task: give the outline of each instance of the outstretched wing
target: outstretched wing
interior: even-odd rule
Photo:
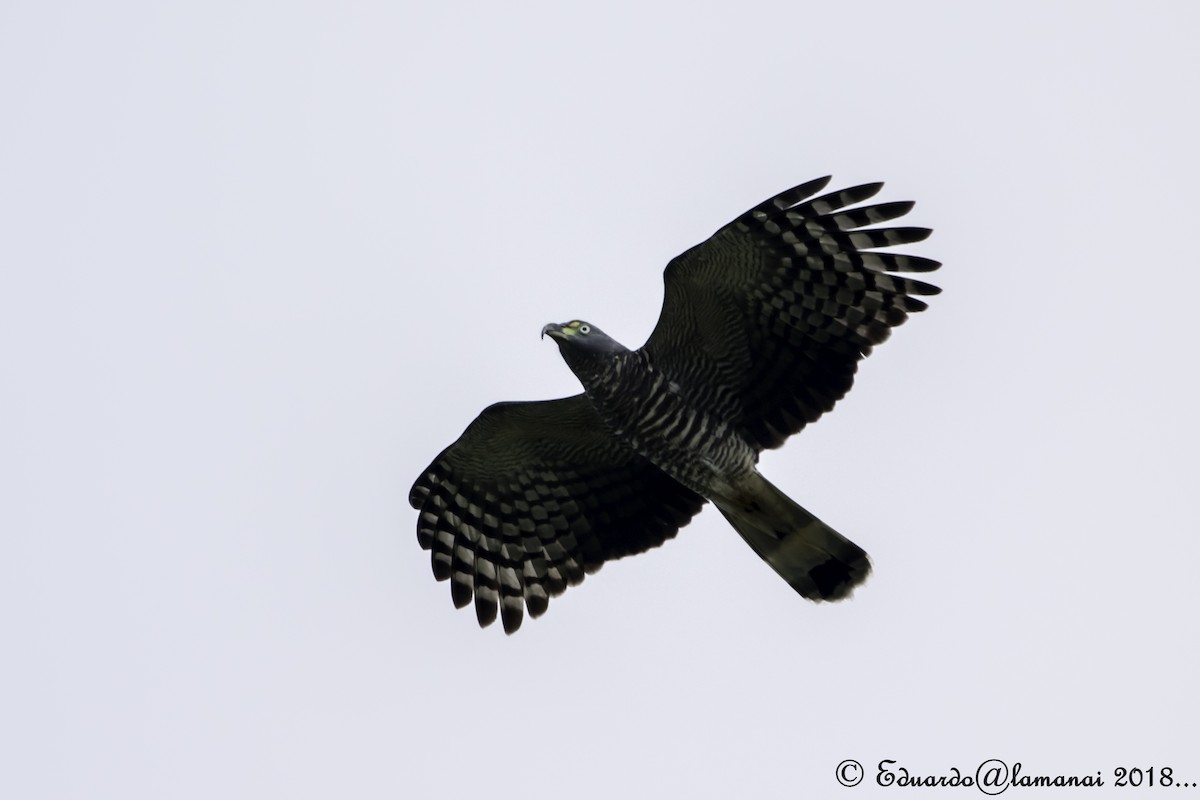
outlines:
[[[928,272],[941,263],[916,256],[877,252],[873,249],[922,241],[931,231],[922,227],[863,228],[903,216],[914,206],[910,201],[846,208],[876,195],[882,183],[867,184],[809,199],[831,180],[827,177],[795,187],[756,206],[715,233],[710,239],[674,258],[665,270],[665,300],[658,324],[643,348],[664,371],[694,384],[688,389],[712,408],[721,411],[756,449],[773,448],[827,411],[851,388],[858,362],[911,314],[927,307],[916,295],[937,295],[938,287],[888,273]]]
[[[521,624],[525,605],[533,618],[545,613],[549,600],[608,561],[661,545],[700,510],[705,500],[614,439],[583,394],[568,398],[541,402],[498,403],[484,410],[455,443],[442,452],[417,480],[410,493],[410,504],[419,511],[418,538],[422,548],[432,551],[433,573],[438,580],[450,580],[453,603],[460,609],[474,599],[479,624],[486,627],[496,619],[498,606],[505,631],[512,634]]]

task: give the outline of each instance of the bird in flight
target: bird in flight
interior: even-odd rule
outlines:
[[[481,627],[500,619],[507,634],[519,629],[526,611],[535,618],[546,612],[549,600],[611,560],[660,546],[710,500],[752,549],[801,595],[813,601],[841,600],[866,579],[871,567],[866,552],[796,503],[758,472],[758,457],[830,410],[851,389],[858,362],[924,303],[919,297],[938,294],[936,287],[901,275],[936,270],[940,262],[877,249],[923,241],[932,231],[915,227],[869,227],[901,217],[913,208],[911,201],[861,205],[883,187],[877,182],[819,195],[830,177],[804,183],[762,202],[670,262],[664,273],[665,298],[657,325],[641,349],[630,350],[587,321],[575,320],[543,327],[583,386],[583,394],[546,401],[497,403],[485,409],[423,472],[410,491],[420,547],[430,551],[435,579],[448,582],[456,608],[473,603]]]

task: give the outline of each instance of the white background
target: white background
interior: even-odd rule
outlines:
[[[999,757],[1037,774],[1103,775],[1111,797],[1114,766],[1174,766],[1176,779],[1200,782],[1196,371],[1198,7],[1192,3],[738,3],[66,3],[6,1],[0,8],[0,627],[0,795],[13,798],[786,797],[898,795],[873,783],[876,762],[894,758],[914,775],[947,775]],[[884,179],[883,200],[918,200],[907,222],[937,229],[916,251],[946,262],[932,280],[946,290],[863,365],[856,388],[835,412],[762,462],[771,481],[871,552],[876,573],[849,603],[818,607],[797,598],[710,509],[661,550],[609,565],[510,638],[454,609],[418,546],[406,492],[422,468],[491,401],[571,395],[578,386],[540,326],[582,316],[635,348],[655,324],[665,262],[770,193],[829,172],[838,187]],[[838,787],[834,767],[848,757],[868,765],[862,787]],[[976,796],[976,789],[937,789],[930,796]]]

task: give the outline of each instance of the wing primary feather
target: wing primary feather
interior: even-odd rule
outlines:
[[[476,554],[475,561],[475,584],[474,588],[476,616],[480,627],[486,627],[492,624],[497,618],[499,596],[496,569],[495,563],[481,554]]]
[[[838,229],[843,231],[888,221],[901,217],[908,213],[916,204],[911,201],[901,201],[880,204],[845,210],[831,215],[827,217]]]
[[[930,228],[910,227],[899,228],[868,229],[853,231],[846,234],[854,248],[871,248],[900,245],[918,242],[927,238],[932,232]]]
[[[859,254],[860,262],[863,267],[874,271],[893,272],[931,272],[936,270],[943,264],[932,259],[917,256],[889,253],[864,252]]]
[[[825,176],[801,184],[784,191],[757,205],[738,217],[732,224],[746,220],[767,218],[773,216],[782,210],[789,208],[822,190],[831,180],[833,176]]]
[[[788,210],[814,216],[823,216],[842,208],[869,199],[878,193],[885,185],[881,182],[875,182],[847,188],[818,197]]]

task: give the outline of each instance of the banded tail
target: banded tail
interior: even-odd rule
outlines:
[[[864,550],[822,522],[792,500],[755,471],[751,476],[739,482],[730,498],[710,498],[729,522],[761,558],[765,561],[801,595],[813,601],[832,601],[846,598],[854,588],[865,580],[870,571],[870,562]]]

